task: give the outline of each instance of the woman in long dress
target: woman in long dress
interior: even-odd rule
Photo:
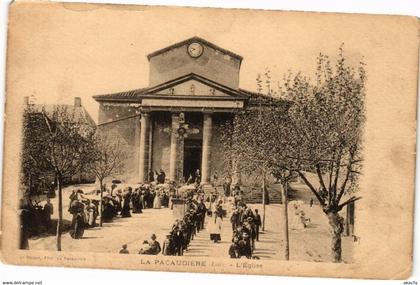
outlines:
[[[123,197],[123,206],[121,212],[121,217],[131,217],[130,209],[131,191],[129,191],[125,193]]]
[[[92,201],[88,201],[89,204],[88,205],[86,209],[88,213],[88,223],[90,227],[94,227],[96,224],[97,210],[96,206]]]
[[[161,209],[162,205],[161,200],[161,196],[159,192],[156,192],[156,193],[153,204],[153,208],[156,209]]]
[[[73,239],[80,239],[83,237],[85,226],[85,218],[83,213],[84,209],[83,210],[83,205],[81,202],[75,201],[78,203],[73,202],[74,205],[73,205],[75,213],[73,215],[72,223],[71,228],[69,233]]]

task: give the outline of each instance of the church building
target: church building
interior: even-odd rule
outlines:
[[[239,88],[240,69],[243,58],[239,55],[215,45],[201,38],[194,37],[153,52],[147,56],[149,63],[149,86],[142,88],[113,94],[99,95],[93,97],[99,104],[99,119],[98,126],[101,131],[107,132],[117,139],[121,139],[126,147],[129,154],[121,177],[125,182],[139,183],[148,182],[149,172],[161,169],[166,173],[166,178],[170,181],[185,180],[200,169],[202,183],[209,184],[217,177],[221,177],[223,173],[222,163],[224,154],[220,147],[221,127],[226,120],[231,120],[237,110],[254,105],[257,97],[262,95],[244,90]]]

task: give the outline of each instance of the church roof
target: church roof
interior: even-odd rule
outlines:
[[[153,57],[158,55],[175,48],[192,43],[193,42],[199,42],[212,48],[221,52],[229,55],[239,60],[241,62],[243,58],[239,55],[228,50],[222,48],[218,46],[199,37],[193,37],[188,39],[187,39],[177,43],[171,45],[153,52],[147,55],[148,60],[149,60]]]
[[[135,89],[127,91],[109,94],[99,95],[92,96],[97,101],[138,101],[144,98],[155,96],[169,97],[173,98],[180,97],[191,97],[187,95],[165,95],[161,94],[157,95],[153,94],[161,90],[166,89],[190,80],[196,80],[202,83],[210,86],[214,88],[232,96],[231,100],[232,99],[240,99],[245,100],[249,97],[241,91],[237,90],[231,88],[206,78],[201,76],[194,73],[191,73],[158,85],[150,87],[144,88]],[[218,96],[214,96],[211,95],[207,96],[201,96],[199,97],[211,100],[214,99],[223,99]],[[229,100],[229,97],[225,98]]]

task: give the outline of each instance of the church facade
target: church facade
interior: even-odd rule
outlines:
[[[99,119],[98,126],[100,130],[123,140],[129,154],[121,178],[125,181],[135,183],[147,183],[150,172],[161,169],[166,173],[166,178],[170,181],[185,180],[200,169],[202,183],[209,184],[212,180],[223,176],[223,151],[220,146],[222,127],[225,122],[232,119],[236,111],[249,107],[259,94],[247,91],[239,88],[239,79],[242,57],[232,52],[219,47],[201,38],[194,37],[148,54],[149,66],[149,87],[117,93],[93,96],[99,104]]]

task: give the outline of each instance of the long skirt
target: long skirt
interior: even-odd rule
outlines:
[[[85,222],[82,214],[79,213],[73,217],[72,226],[70,232],[71,237],[75,239],[79,239],[83,237],[84,232],[84,228]]]
[[[129,204],[128,203],[124,204],[124,205],[121,211],[121,216],[124,217],[131,217],[130,208]]]
[[[157,194],[154,199],[153,208],[157,209],[161,209],[162,205],[160,197]]]

